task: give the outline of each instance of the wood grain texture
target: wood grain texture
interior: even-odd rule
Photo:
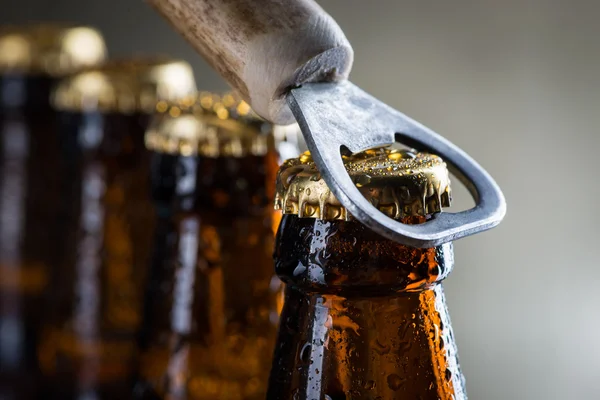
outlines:
[[[311,0],[148,0],[151,5],[170,22],[175,29],[186,38],[205,59],[250,103],[257,113],[272,122],[284,124],[293,122],[293,118],[284,98],[288,89],[309,82],[334,81],[346,79],[351,69],[353,58],[352,48],[338,25],[318,4]]]

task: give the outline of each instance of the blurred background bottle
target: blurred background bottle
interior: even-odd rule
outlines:
[[[83,26],[27,25],[0,28],[0,399],[20,399],[37,398],[35,394],[38,370],[35,346],[41,316],[41,302],[48,279],[49,267],[56,259],[56,214],[60,196],[58,184],[60,154],[56,129],[55,111],[50,103],[50,91],[56,81],[69,74],[84,68],[98,65],[104,61],[106,54],[103,38],[97,30]]]
[[[419,399],[424,400],[465,399],[464,382],[459,366],[455,344],[441,284],[453,267],[452,244],[426,249],[411,248],[385,239],[354,220],[333,196],[320,176],[309,154],[305,153],[300,158],[287,161],[278,173],[276,206],[285,212],[276,239],[275,261],[277,273],[286,284],[285,298],[269,385],[268,399]],[[436,156],[404,150],[379,149],[345,157],[346,168],[359,189],[381,212],[407,223],[421,223],[450,203],[449,179],[445,163]]]
[[[181,114],[171,108],[146,134],[146,144],[153,152],[153,195],[159,220],[155,236],[153,260],[147,288],[141,346],[140,382],[136,390],[137,399],[212,399],[264,399],[281,300],[281,281],[273,274],[273,210],[274,179],[278,163],[277,147],[294,153],[294,139],[281,144],[281,130],[297,133],[297,127],[274,127],[253,117],[248,105],[231,95],[219,96],[202,93],[193,112]]]
[[[136,346],[135,339],[141,318],[142,285],[149,258],[153,220],[149,178],[150,170],[149,157],[144,145],[144,133],[158,101],[164,99],[191,104],[195,98],[196,88],[191,68],[186,62],[159,58],[113,61],[99,68],[84,71],[61,81],[53,94],[53,103],[60,112],[60,131],[62,164],[60,191],[61,195],[59,260],[52,276],[51,300],[39,348],[39,357],[46,387],[47,398],[68,399],[125,399],[131,396],[132,379],[136,363]]]

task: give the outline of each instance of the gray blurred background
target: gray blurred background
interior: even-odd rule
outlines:
[[[506,221],[495,230],[456,242],[456,268],[445,285],[470,399],[600,399],[600,297],[599,282],[600,212],[594,207],[600,197],[597,156],[600,151],[600,22],[600,1],[518,0],[391,1],[321,0],[322,6],[336,18],[354,46],[355,58],[352,80],[371,93],[448,137],[481,162],[503,187],[509,204]],[[112,56],[164,53],[188,59],[196,69],[199,86],[211,90],[225,89],[225,84],[149,6],[140,1],[108,0],[22,0],[15,2],[1,1],[0,24],[43,20],[72,21],[94,25],[104,32]],[[462,209],[470,204],[465,190],[455,190],[457,203]]]

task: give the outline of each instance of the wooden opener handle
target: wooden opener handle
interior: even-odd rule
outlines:
[[[338,24],[314,0],[148,0],[151,5],[159,11],[195,48],[252,106],[257,113],[268,120],[280,124],[287,124],[295,121],[284,99],[288,90],[308,82],[329,82],[347,79],[353,60],[353,50]]]

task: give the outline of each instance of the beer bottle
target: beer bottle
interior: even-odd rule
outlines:
[[[276,238],[275,260],[276,272],[286,284],[285,297],[268,389],[268,399],[304,399],[308,400],[373,399],[465,399],[466,395],[441,282],[451,271],[453,264],[452,244],[426,249],[411,248],[384,238],[353,219],[332,194],[320,176],[309,154],[305,153],[301,157],[287,161],[280,169],[277,180],[276,205],[284,214]],[[412,224],[423,223],[450,203],[449,179],[445,163],[438,156],[406,150],[379,149],[343,157],[348,173],[364,196],[376,207],[390,217]]]
[[[53,95],[53,102],[58,110],[63,164],[62,181],[60,258],[53,275],[51,308],[48,312],[39,349],[39,358],[49,398],[66,399],[84,398],[123,399],[130,397],[136,362],[136,337],[141,315],[142,282],[149,257],[153,216],[149,178],[149,158],[144,145],[144,133],[159,98],[193,100],[196,89],[191,68],[185,61],[140,59],[108,62],[102,67],[75,74],[59,83]]]
[[[36,345],[44,291],[48,280],[49,267],[56,258],[54,233],[59,197],[58,183],[60,154],[56,132],[55,112],[49,102],[51,86],[60,78],[77,70],[99,64],[104,60],[106,51],[101,35],[93,28],[72,26],[32,25],[0,28],[0,399],[22,399],[35,398],[37,367]]]
[[[136,398],[181,400],[264,399],[281,295],[281,282],[274,276],[272,257],[274,234],[272,230],[272,203],[277,162],[272,131],[264,122],[247,118],[248,104],[230,105],[232,99],[203,93],[199,98],[200,110],[177,117],[166,117],[147,132],[146,144],[154,153],[152,178],[154,199],[158,216],[152,265],[147,288],[141,347],[140,382],[136,389]]]

